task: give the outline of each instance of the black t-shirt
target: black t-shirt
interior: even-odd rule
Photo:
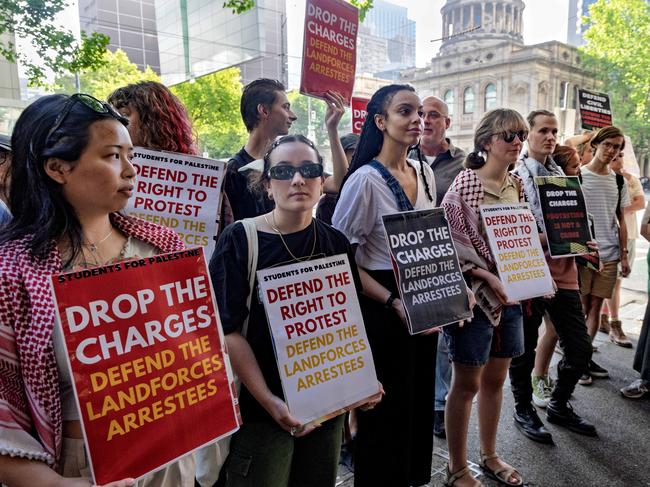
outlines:
[[[223,328],[225,334],[240,331],[249,311],[246,307],[246,300],[249,293],[249,285],[247,273],[248,261],[248,247],[246,234],[243,226],[237,222],[226,228],[222,234],[211,259],[209,267]],[[351,247],[348,240],[341,232],[314,218],[314,224],[299,232],[283,235],[284,240],[293,254],[298,257],[310,255],[314,242],[314,227],[316,232],[316,250],[312,259],[347,253],[357,290],[362,290]],[[258,284],[256,279],[251,302],[250,316],[246,338],[252,349],[268,386],[272,393],[279,397],[284,398],[268,322],[258,291]],[[258,270],[292,263],[293,259],[284,246],[278,234],[258,232]],[[270,419],[268,414],[242,385],[240,397],[240,407],[244,421]]]
[[[247,218],[251,218],[271,211],[274,207],[273,201],[263,194],[258,195],[251,190],[248,183],[248,178],[244,175],[238,172],[239,169],[254,160],[252,156],[246,152],[244,147],[228,161],[224,184],[224,190],[229,200],[235,221]]]

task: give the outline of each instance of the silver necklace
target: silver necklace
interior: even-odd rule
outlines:
[[[88,247],[90,251],[94,254],[97,253],[98,247],[100,245],[104,242],[112,235],[113,231],[113,227],[111,225],[111,229],[107,235],[98,242],[94,243],[95,242],[91,242],[86,238],[87,241],[82,244],[83,245]]]

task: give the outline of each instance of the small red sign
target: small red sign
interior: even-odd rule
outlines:
[[[354,84],[356,67],[356,51],[358,27],[358,9],[350,4],[342,0],[307,0],[306,5],[302,71],[300,93],[324,99],[327,91],[339,92],[349,106]]]
[[[367,106],[369,99],[357,97],[353,97],[351,102],[352,116],[352,132],[356,134],[360,134],[367,115]]]
[[[95,483],[103,484],[129,477],[137,478],[160,468],[200,447],[236,431],[239,425],[238,410],[232,395],[232,376],[224,347],[223,336],[202,247],[144,258],[139,258],[52,276],[53,289],[70,365],[82,426]]]

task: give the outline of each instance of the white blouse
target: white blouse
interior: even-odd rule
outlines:
[[[332,219],[332,225],[346,235],[353,245],[357,244],[356,261],[359,266],[369,270],[392,270],[392,266],[382,219],[382,215],[400,212],[394,195],[378,171],[369,165],[365,165],[353,173],[346,182],[343,188]],[[417,175],[417,197],[414,209],[418,210],[434,208],[436,193],[434,175],[428,164],[421,164],[416,160],[406,159],[415,168]],[[420,172],[420,166],[429,185],[429,191],[434,200],[430,201],[426,193]]]

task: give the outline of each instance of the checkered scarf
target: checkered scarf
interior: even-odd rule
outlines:
[[[463,272],[467,272],[476,267],[484,269],[496,275],[497,269],[488,244],[481,234],[479,206],[483,203],[484,191],[480,180],[473,170],[466,169],[457,175],[442,201],[442,205],[451,229],[452,236]],[[496,295],[486,282],[480,279],[471,279],[471,287],[477,300],[477,304],[495,327],[499,324],[502,306]],[[518,176],[510,174],[516,180],[519,188],[519,200],[524,201],[523,185]]]
[[[31,236],[0,245],[0,454],[16,456],[43,461],[51,465],[58,463],[62,441],[62,421],[58,373],[52,339],[56,318],[55,305],[51,295],[49,276],[62,270],[61,258],[54,241],[44,259],[34,258],[29,246]],[[111,217],[112,224],[127,235],[152,245],[162,252],[181,250],[184,246],[179,236],[171,230],[148,222],[114,213]]]

